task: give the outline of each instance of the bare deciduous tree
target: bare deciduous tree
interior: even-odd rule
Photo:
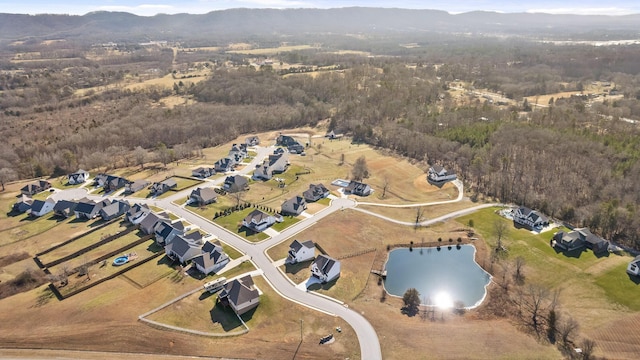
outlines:
[[[12,181],[16,179],[17,179],[17,174],[13,169],[9,168],[0,168],[0,183],[2,187],[2,191],[6,190],[5,189],[5,183]]]
[[[516,284],[521,285],[524,281],[524,277],[523,268],[525,264],[525,260],[522,256],[518,256],[515,260],[515,267],[514,278],[516,282]]]
[[[596,344],[594,340],[588,339],[583,339],[580,346],[581,346],[582,352],[582,359],[585,360],[589,360],[592,358],[594,349],[595,349]]]
[[[143,170],[144,168],[144,164],[146,160],[147,156],[147,154],[146,150],[139,146],[138,146],[134,149],[133,156],[136,165],[139,165]]]
[[[246,192],[244,191],[238,191],[231,194],[231,195],[235,202],[236,206],[239,206],[243,201],[246,194]]]
[[[385,198],[387,190],[390,184],[390,179],[388,176],[384,176],[383,180],[382,187],[383,192],[382,193],[381,198]]]
[[[570,344],[572,336],[578,331],[579,325],[576,320],[571,317],[567,317],[560,321],[559,322],[557,328],[559,334],[562,341],[563,346],[567,347]]]
[[[496,219],[493,224],[493,231],[497,241],[496,246],[496,251],[498,252],[504,250],[504,248],[502,244],[502,239],[506,231],[507,226],[505,222],[501,219]]]
[[[367,165],[365,156],[360,156],[356,161],[352,169],[352,175],[353,179],[357,181],[361,181],[362,179],[370,177],[369,176],[369,171]]]

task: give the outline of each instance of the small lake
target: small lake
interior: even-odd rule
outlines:
[[[474,261],[475,249],[472,245],[462,245],[458,248],[453,244],[450,250],[446,244],[439,249],[434,247],[424,248],[414,248],[412,252],[407,248],[394,249],[390,252],[386,266],[387,275],[384,285],[387,292],[397,296],[402,297],[408,288],[415,288],[419,291],[422,304],[433,305],[444,308],[453,307],[455,301],[461,301],[467,309],[480,305],[486,294],[486,287],[492,278]]]

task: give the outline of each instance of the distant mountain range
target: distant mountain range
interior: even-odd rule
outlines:
[[[80,16],[46,14],[42,15],[0,14],[0,40],[14,40],[70,38],[92,38],[97,40],[146,39],[178,40],[191,38],[278,35],[369,33],[373,34],[418,32],[434,32],[532,36],[617,33],[640,37],[640,14],[621,16],[557,15],[521,13],[472,12],[453,15],[443,11],[353,7],[330,9],[235,9],[216,11],[201,15],[183,14],[144,17],[122,12],[95,12]]]

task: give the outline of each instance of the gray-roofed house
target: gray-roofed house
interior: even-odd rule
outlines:
[[[168,244],[178,235],[184,235],[185,229],[184,225],[179,220],[173,223],[168,220],[159,222],[155,227],[154,232],[156,241],[159,245],[164,246]]]
[[[311,275],[319,279],[322,283],[326,283],[332,281],[340,276],[340,261],[339,261],[321,253],[314,261],[311,265]]]
[[[140,191],[146,188],[150,183],[149,181],[143,180],[137,180],[132,182],[128,182],[125,186],[125,193],[130,194]]]
[[[164,180],[160,182],[155,183],[151,186],[150,193],[157,196],[177,187],[177,184],[175,180],[171,178]]]
[[[99,211],[99,215],[104,221],[108,221],[116,218],[126,213],[130,208],[130,204],[125,200],[114,200],[111,204],[104,207]]]
[[[129,209],[126,213],[126,219],[132,224],[136,225],[141,223],[147,215],[151,213],[151,210],[148,205],[136,203],[132,206]]]
[[[530,230],[540,231],[545,227],[549,225],[549,219],[545,216],[536,211],[523,206],[521,206],[513,212],[513,220],[516,225],[520,225]]]
[[[47,181],[43,180],[38,180],[38,181],[28,184],[21,188],[21,193],[25,195],[32,196],[36,194],[51,188],[51,183]]]
[[[555,242],[555,246],[563,250],[568,251],[585,248],[585,247],[591,249],[596,254],[608,251],[609,247],[609,242],[594,234],[587,228],[577,228],[569,232],[560,231],[554,235],[553,239]]]
[[[229,263],[230,259],[227,254],[223,251],[222,247],[208,241],[204,243],[201,249],[202,253],[191,260],[198,270],[206,275],[212,273],[216,273],[226,265]]]
[[[351,194],[361,196],[366,196],[370,195],[372,191],[371,187],[367,184],[363,183],[353,180],[351,180],[347,187],[346,187],[344,191]]]
[[[301,214],[307,207],[305,199],[301,196],[297,195],[285,201],[281,206],[281,213],[284,215],[292,215],[296,216]]]
[[[255,209],[244,218],[242,224],[245,227],[256,232],[260,232],[264,230],[275,223],[283,221],[282,217],[279,215],[274,216],[261,211],[257,209]]]
[[[241,278],[236,279],[225,284],[222,290],[218,295],[218,299],[223,305],[231,307],[237,315],[241,315],[255,308],[259,305],[259,292],[250,275],[247,275]]]
[[[457,178],[456,174],[452,172],[447,171],[445,168],[440,165],[435,164],[429,168],[427,177],[429,181],[436,183],[441,183],[454,180]]]
[[[27,195],[21,194],[21,195],[18,201],[13,205],[12,209],[16,212],[23,213],[31,209],[31,207],[33,203],[33,199]]]
[[[202,178],[207,178],[215,174],[216,172],[214,167],[199,167],[199,168],[192,170],[192,176]]]
[[[54,214],[58,216],[63,218],[67,218],[74,214],[75,207],[77,206],[77,203],[73,201],[64,200],[60,200],[58,201],[57,201],[53,209]]]
[[[232,171],[236,163],[235,159],[230,157],[226,157],[219,160],[214,163],[214,170],[219,173],[224,173]]]
[[[260,141],[258,136],[250,136],[245,139],[245,144],[248,146],[255,146],[260,144]]]
[[[248,156],[247,148],[247,144],[233,144],[228,154],[228,157],[236,159],[236,161],[240,161]]]
[[[208,187],[202,188],[197,188],[192,191],[189,197],[188,203],[199,205],[197,206],[202,206],[213,203],[217,201],[217,194],[214,188]]]
[[[223,189],[230,193],[232,193],[249,190],[248,179],[243,176],[239,175],[235,175],[226,177],[223,185]]]
[[[157,225],[161,222],[165,221],[169,221],[169,216],[165,213],[157,213],[151,212],[145,216],[139,224],[140,225],[140,229],[143,233],[147,235],[154,234],[154,230]]]
[[[84,199],[79,200],[74,210],[75,217],[79,219],[92,219],[98,216],[99,211],[103,207],[104,203],[102,202],[96,202],[86,198],[82,198]]]
[[[68,176],[68,183],[72,185],[79,184],[81,184],[85,182],[89,179],[89,172],[81,169],[69,175]]]
[[[285,262],[291,264],[312,260],[315,256],[315,246],[313,241],[309,240],[302,242],[294,240],[290,245],[287,258]]]
[[[201,254],[201,249],[203,245],[202,236],[198,231],[187,235],[178,234],[169,242],[165,246],[165,252],[168,257],[181,263],[184,264],[188,261]]]
[[[328,189],[322,184],[310,184],[308,189],[303,192],[303,196],[307,202],[314,202],[327,197],[330,193]]]
[[[103,187],[105,192],[108,192],[115,191],[126,186],[129,182],[129,181],[124,178],[116,176],[108,175],[107,175],[106,179],[102,186]]]
[[[44,200],[34,200],[32,205],[31,208],[30,214],[33,216],[39,217],[44,215],[50,212],[52,212],[55,205],[55,200],[54,200],[50,198],[43,201]]]
[[[288,152],[281,152],[269,155],[267,159],[259,166],[254,170],[253,177],[255,179],[259,179],[268,180],[272,178],[274,174],[282,173],[287,170],[289,165],[288,156]]]

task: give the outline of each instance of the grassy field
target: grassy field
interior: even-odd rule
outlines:
[[[40,217],[31,217],[24,214],[17,215],[11,222],[16,225],[11,225],[3,231],[0,231],[0,246],[3,246],[19,242],[33,236],[44,233],[58,225],[70,220],[63,220],[53,215],[53,212]]]
[[[507,247],[510,260],[521,255],[525,260],[525,274],[527,282],[542,284],[551,289],[560,290],[560,302],[562,310],[574,317],[580,323],[580,331],[588,335],[599,344],[597,350],[600,354],[618,358],[626,358],[625,351],[636,339],[634,334],[640,331],[640,303],[637,296],[638,286],[637,281],[633,281],[625,272],[626,266],[633,257],[622,255],[608,254],[598,257],[589,250],[567,253],[557,252],[548,245],[555,230],[538,235],[532,233],[524,229],[515,229],[511,222],[494,213],[495,209],[487,209],[458,219],[461,224],[468,224],[469,219],[473,219],[476,231],[483,235],[490,247],[495,247],[495,238],[492,231],[494,221],[502,221],[507,223],[507,229],[502,243]],[[638,318],[639,322],[629,323],[627,328],[614,331],[613,324],[629,316]],[[636,346],[632,351],[640,351],[640,346]]]
[[[472,207],[478,204],[467,200],[461,200],[463,201],[447,204],[413,207],[402,207],[402,208],[378,206],[372,205],[358,205],[359,208],[392,218],[396,220],[410,222],[415,222],[417,214],[418,208],[420,208],[422,212],[422,221],[445,215],[455,211]]]

